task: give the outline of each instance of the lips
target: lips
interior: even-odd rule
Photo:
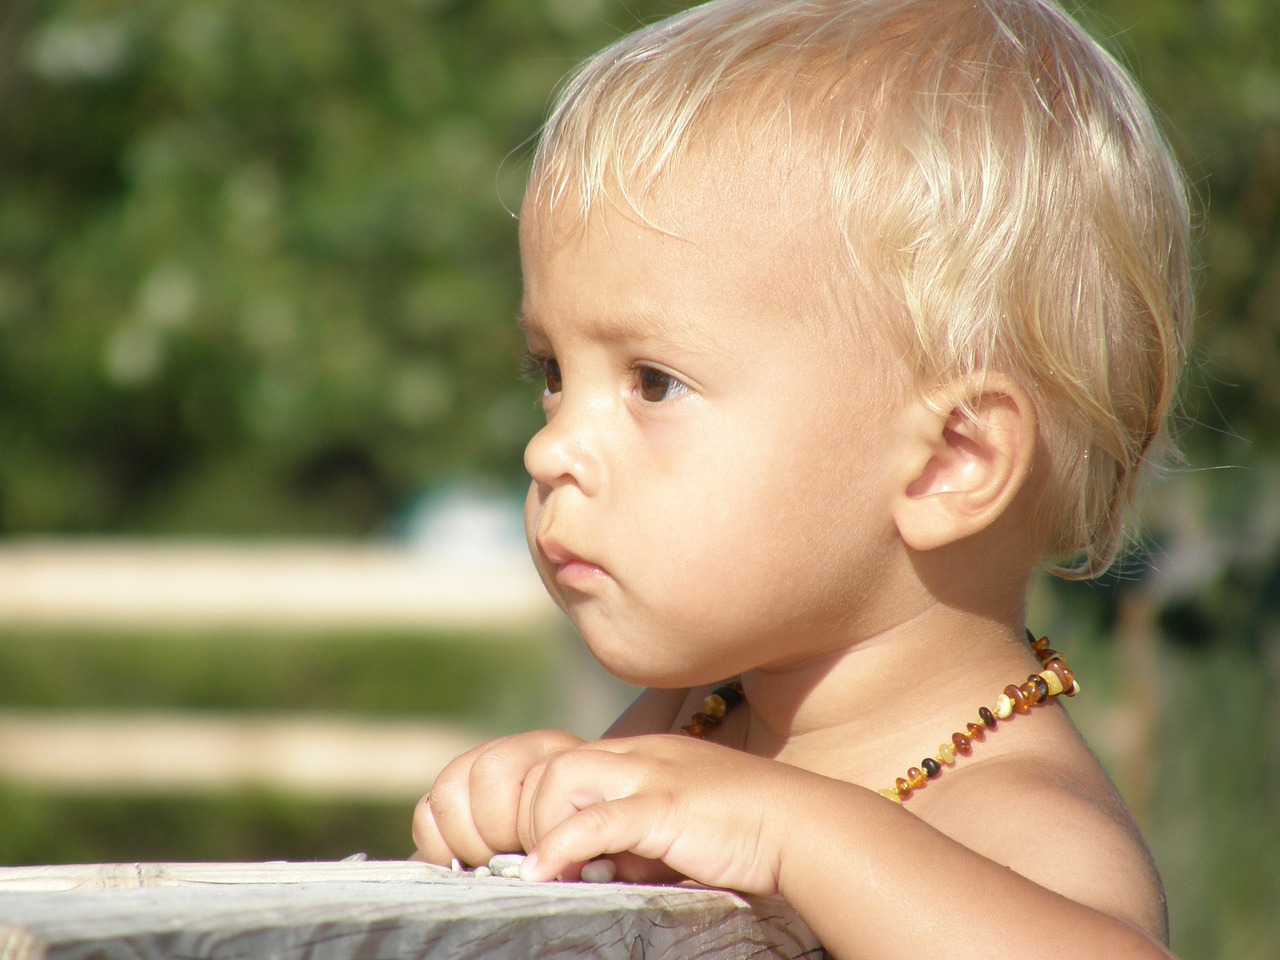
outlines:
[[[537,536],[535,540],[537,550],[545,564],[551,567],[556,583],[568,589],[584,590],[608,577],[606,571],[600,566],[577,555],[550,537]]]

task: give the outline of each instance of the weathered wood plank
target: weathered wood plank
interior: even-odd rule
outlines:
[[[281,960],[358,960],[562,957],[632,960],[639,958],[734,960],[822,956],[811,934],[782,902],[693,887],[656,887],[616,884],[530,884],[497,878],[480,879],[418,864],[396,862],[317,864],[146,864],[0,869],[0,960],[109,960],[113,958],[275,958]]]

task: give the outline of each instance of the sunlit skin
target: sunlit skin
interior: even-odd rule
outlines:
[[[784,665],[846,647],[851,636],[874,633],[913,612],[877,599],[894,563],[892,520],[883,506],[892,483],[886,451],[898,427],[873,342],[828,318],[812,274],[806,285],[806,217],[795,214],[796,227],[774,243],[760,243],[772,210],[729,202],[728,185],[716,184],[655,212],[676,236],[665,236],[602,203],[581,235],[530,212],[521,220],[525,294],[521,320],[531,356],[545,379],[546,426],[528,445],[524,462],[532,478],[526,508],[528,536],[541,578],[604,665],[628,681],[649,686],[690,687],[759,667]]]
[[[526,524],[533,558],[547,588],[608,670],[648,689],[600,742],[545,730],[484,744],[450,764],[416,812],[414,836],[423,860],[482,863],[495,851],[527,850],[527,879],[575,878],[584,862],[612,854],[622,879],[678,879],[785,897],[836,957],[936,956],[985,958],[1029,943],[1044,957],[1164,957],[1162,896],[1140,839],[1104,774],[1057,704],[1005,724],[972,756],[900,806],[876,794],[1036,664],[1023,642],[1024,596],[1037,554],[1027,523],[1040,455],[1033,398],[1000,372],[962,388],[980,420],[925,402],[883,330],[891,317],[877,300],[835,296],[813,187],[749,156],[678,170],[644,199],[643,219],[624,205],[598,202],[585,224],[527,203],[520,220],[525,292],[520,320],[544,391],[547,424],[528,444]],[[714,682],[741,675],[749,699],[708,742],[673,736]]]

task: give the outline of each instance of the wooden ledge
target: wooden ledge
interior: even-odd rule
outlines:
[[[393,960],[397,958],[565,958],[734,960],[823,956],[811,933],[783,902],[702,888],[601,884],[533,884],[493,877],[480,879],[422,863],[380,862],[217,864],[125,864],[0,868],[0,960],[57,960],[77,958],[278,958],[282,960]]]

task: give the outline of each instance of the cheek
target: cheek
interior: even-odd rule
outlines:
[[[541,502],[536,483],[531,482],[527,491],[524,506],[524,521],[527,542],[532,548]]]

